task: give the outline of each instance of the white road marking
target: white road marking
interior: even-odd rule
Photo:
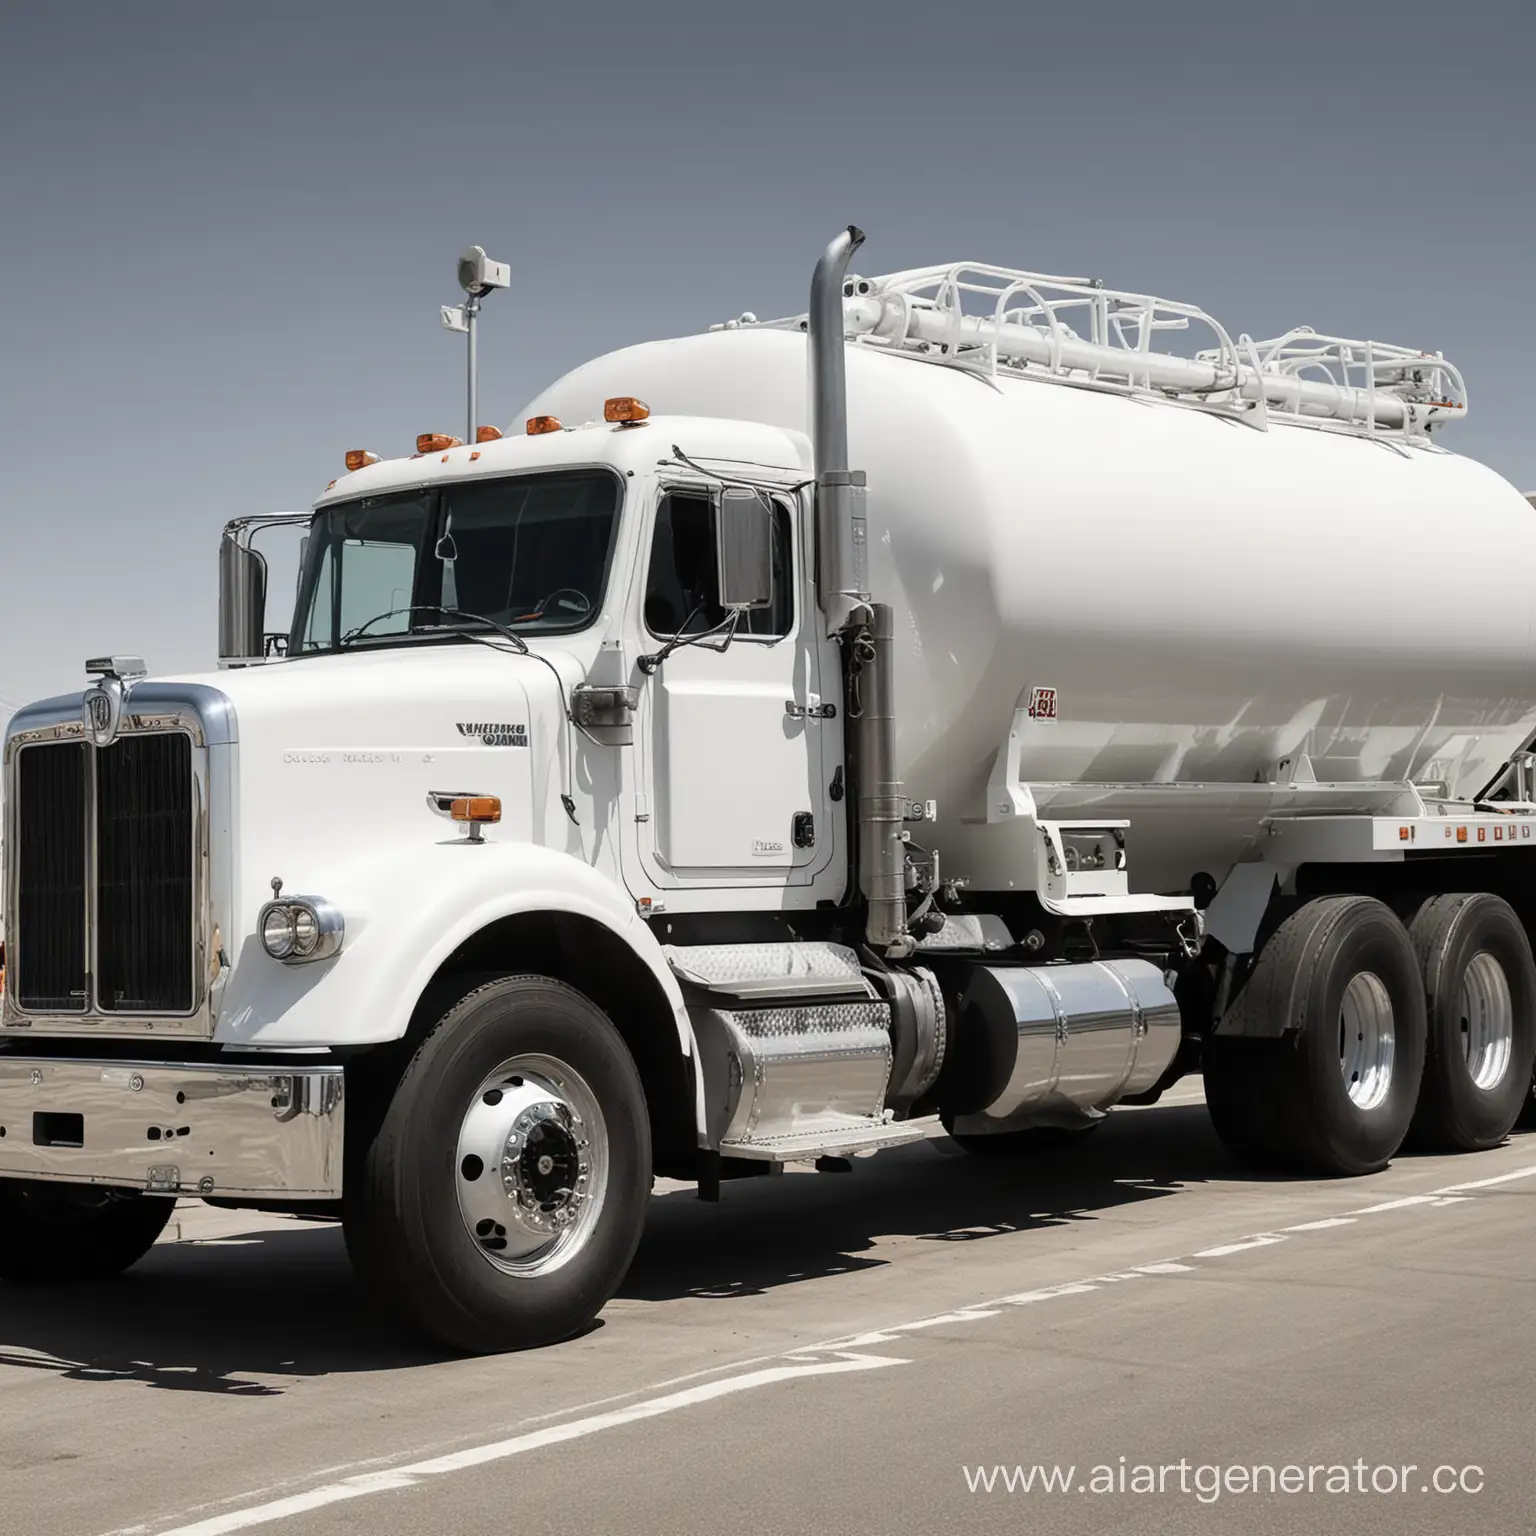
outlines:
[[[1448,1195],[1491,1187],[1536,1176],[1536,1166],[1529,1166],[1497,1176],[1481,1180],[1454,1184],[1435,1191],[1436,1195]]]
[[[1242,1240],[1202,1250],[1196,1251],[1192,1257],[1209,1259],[1224,1257],[1232,1254],[1279,1243],[1285,1241],[1284,1236],[1279,1234],[1259,1234]]]
[[[1098,1288],[1092,1281],[1080,1281],[1006,1296],[999,1299],[998,1305],[1020,1306],[1067,1295],[1085,1294],[1094,1291]]]
[[[994,1310],[987,1310],[976,1308],[966,1308],[949,1313],[933,1316],[893,1326],[890,1331],[894,1333],[906,1333],[948,1324],[961,1323],[995,1317],[999,1314]]]
[[[1299,1233],[1325,1230],[1350,1225],[1355,1222],[1356,1217],[1332,1217],[1286,1227],[1279,1230],[1285,1233]]]
[[[910,1363],[899,1358],[846,1354],[832,1360],[774,1366],[634,1403],[628,1406],[394,1469],[358,1475],[260,1505],[222,1514],[165,1532],[163,1536],[222,1536],[307,1513],[340,1502],[413,1487],[420,1479],[462,1471],[739,1393],[806,1377],[870,1370]]]
[[[1161,1262],[1137,1266],[1137,1271],[1142,1274],[1153,1275],[1162,1275],[1188,1272],[1192,1272],[1193,1266],[1173,1261],[1163,1261]]]
[[[1432,1194],[1414,1194],[1359,1209],[1351,1214],[1358,1215],[1374,1214],[1421,1205],[1433,1204],[1436,1197]]]

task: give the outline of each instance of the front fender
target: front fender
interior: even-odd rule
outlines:
[[[533,844],[453,839],[340,870],[327,888],[295,893],[322,896],[341,909],[347,931],[342,951],[333,958],[307,965],[286,965],[267,956],[254,932],[244,937],[221,1002],[214,1038],[228,1046],[297,1049],[387,1042],[403,1037],[417,1001],[433,976],[459,946],[495,920],[536,911],[569,914],[597,922],[620,938],[648,967],[671,1006],[681,1054],[692,1056],[692,1034],[681,993],[656,940],[616,883],[568,854]]]

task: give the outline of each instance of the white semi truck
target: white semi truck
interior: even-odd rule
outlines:
[[[965,264],[865,280],[847,273],[862,234],[845,230],[820,258],[807,315],[625,349],[581,367],[532,402],[515,434],[424,435],[408,457],[357,452],[312,510],[292,631],[269,637],[251,519],[230,525],[221,550],[221,671],[152,679],[130,657],[97,658],[85,691],[20,709],[5,736],[5,997],[0,1029],[0,1276],[49,1281],[121,1270],[155,1240],[175,1197],[340,1217],[359,1277],[409,1326],[453,1348],[492,1352],[570,1336],[614,1294],[636,1249],[654,1176],[685,1177],[714,1199],[723,1181],[810,1161],[827,1167],[946,1128],[967,1152],[1011,1154],[1089,1134],[1115,1103],[1148,1103],[1183,1073],[1202,1071],[1217,1131],[1246,1165],[1351,1176],[1382,1168],[1406,1139],[1468,1151],[1499,1143],[1528,1105],[1536,1043],[1532,741],[1536,734],[1536,518],[1517,490],[1437,441],[1466,405],[1460,375],[1439,355],[1313,334],[1237,340],[1201,310],[1080,280]]]

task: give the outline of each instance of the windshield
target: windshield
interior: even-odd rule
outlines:
[[[529,634],[570,632],[588,626],[602,604],[621,487],[608,470],[586,470],[474,481],[371,497],[324,508],[315,515],[308,537],[289,654],[309,653],[356,645],[391,643],[472,625],[471,614]]]

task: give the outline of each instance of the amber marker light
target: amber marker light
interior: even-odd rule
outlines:
[[[364,467],[382,462],[380,456],[368,450],[348,450],[345,455],[345,462],[348,472],[354,472]]]
[[[449,434],[439,433],[423,433],[416,438],[416,446],[418,454],[443,451],[462,446],[462,440]]]
[[[497,427],[490,425],[480,425],[476,431],[476,443],[483,444],[493,442],[501,439],[503,434]]]
[[[453,820],[460,822],[490,824],[500,823],[501,817],[501,803],[499,797],[486,796],[457,797],[451,801],[450,813]]]
[[[604,406],[604,418],[607,422],[625,425],[636,425],[645,421],[650,415],[649,407],[642,401],[635,397],[614,397],[606,400]]]
[[[525,425],[526,436],[539,435],[562,430],[562,425],[558,417],[550,415],[540,415],[528,419]]]
[[[483,827],[501,822],[501,800],[496,796],[459,796],[452,799],[449,805],[449,814],[452,820],[464,827],[467,841],[473,843],[483,842]]]

